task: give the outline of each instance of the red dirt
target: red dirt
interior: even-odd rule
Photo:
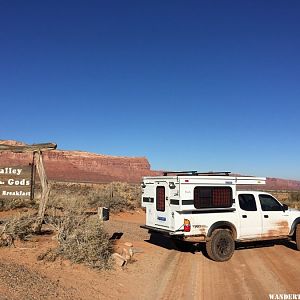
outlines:
[[[202,253],[203,247],[195,248],[194,253],[177,251],[169,240],[155,236],[150,239],[147,233],[138,226],[144,222],[145,216],[143,210],[137,212],[114,215],[105,225],[110,234],[116,231],[125,233],[118,242],[120,248],[126,241],[130,241],[136,249],[144,252],[135,254],[135,261],[123,270],[119,268],[109,271],[96,271],[82,265],[76,265],[64,260],[49,262],[37,261],[37,256],[50,247],[54,247],[56,243],[49,235],[40,236],[35,241],[23,243],[16,243],[17,248],[0,248],[0,299],[223,299],[269,299],[268,293],[300,293],[300,271],[299,266],[300,252],[295,251],[295,244],[285,244],[268,247],[259,247],[236,250],[231,260],[223,263],[212,262]]]

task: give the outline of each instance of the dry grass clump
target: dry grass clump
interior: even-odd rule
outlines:
[[[102,206],[110,208],[114,212],[132,210],[141,206],[141,190],[140,185],[119,182],[115,182],[103,184],[81,183],[51,182],[51,189],[49,199],[47,206],[49,208],[54,208],[64,210],[68,210],[70,206],[74,207],[79,206],[85,207],[86,210],[93,209],[97,209],[97,207]],[[34,200],[18,199],[11,199],[7,200],[0,199],[0,211],[26,207],[27,208],[37,208],[38,201]],[[40,199],[41,193],[41,188],[38,182],[35,189],[35,199]]]
[[[4,211],[14,209],[27,207],[25,208],[31,208],[36,206],[36,202],[34,200],[24,199],[0,199],[0,211]]]
[[[48,203],[48,207],[56,208],[64,210],[69,208],[69,206],[83,206],[87,209],[95,209],[100,206],[108,207],[111,211],[116,212],[131,210],[140,207],[141,191],[140,186],[136,184],[132,184],[117,182],[106,184],[94,184],[72,183],[60,183],[56,182],[51,185],[51,189],[50,198]]]
[[[14,240],[18,239],[21,240],[28,240],[35,232],[34,227],[36,220],[36,216],[29,215],[25,215],[21,216],[22,215],[15,217],[7,222],[6,222],[1,231],[0,236],[0,246],[10,246],[14,244]]]
[[[56,259],[57,256],[61,256],[75,263],[83,263],[93,268],[102,269],[109,269],[111,266],[111,255],[113,252],[113,245],[99,220],[96,216],[89,217],[81,214],[68,213],[67,215],[60,217],[48,218],[47,222],[53,225],[57,229],[58,233],[57,239],[59,244],[57,249],[49,250],[45,253],[39,256],[39,259],[44,259],[52,261]]]
[[[111,212],[116,212],[132,210],[141,206],[141,190],[140,185],[134,185],[126,183],[116,182],[107,185],[100,191],[96,194],[89,198],[88,202],[90,207],[95,207],[102,206],[110,208]]]
[[[300,191],[296,192],[291,192],[289,195],[288,200],[287,198],[286,204],[287,204],[292,207],[296,208],[300,208]]]
[[[282,203],[287,204],[289,207],[299,209],[300,207],[300,191],[287,191],[289,190],[281,191],[280,190],[276,191],[270,190],[272,191],[267,190],[266,192],[270,193],[277,199]]]

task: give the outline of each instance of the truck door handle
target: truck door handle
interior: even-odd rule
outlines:
[[[269,218],[269,216],[268,215],[264,215],[264,218]]]
[[[247,215],[242,215],[242,218],[247,218]]]

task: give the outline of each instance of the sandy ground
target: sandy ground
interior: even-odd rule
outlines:
[[[134,213],[124,213],[112,216],[105,226],[111,235],[115,232],[124,233],[118,243],[119,247],[129,240],[138,252],[134,255],[135,260],[124,269],[116,268],[110,271],[96,271],[82,265],[76,265],[64,260],[56,261],[52,263],[37,260],[37,256],[50,247],[55,247],[55,242],[51,235],[44,235],[30,242],[22,243],[17,243],[16,248],[0,248],[0,299],[170,299],[269,299],[269,294],[285,293],[289,294],[300,293],[300,252],[295,251],[295,245],[291,243],[273,245],[271,244],[239,246],[231,260],[223,263],[214,262],[205,257],[203,247],[194,247],[191,252],[179,252],[169,240],[156,236],[150,237],[146,231],[138,227],[144,223],[145,216],[142,210]]]

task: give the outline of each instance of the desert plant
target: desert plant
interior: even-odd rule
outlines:
[[[140,207],[140,201],[141,191],[139,185],[132,185],[127,183],[116,182],[106,185],[105,189],[102,190],[93,196],[89,198],[89,206],[104,206],[110,208],[111,211],[116,212],[132,210],[136,208]]]
[[[25,208],[31,208],[36,207],[36,203],[34,200],[26,199],[0,199],[0,211],[4,211],[14,209],[27,207]]]
[[[116,212],[130,210],[140,207],[140,199],[141,193],[140,186],[136,184],[132,184],[116,182],[105,184],[94,184],[72,183],[53,183],[49,201],[48,203],[48,207],[53,208],[57,208],[62,210],[69,209],[70,206],[76,207],[81,206],[86,208],[84,209],[95,209],[100,206],[109,207],[112,211]]]
[[[10,220],[4,224],[3,229],[2,229],[0,234],[1,244],[3,246],[8,246],[12,245],[14,240],[18,239],[22,240],[26,240],[35,233],[34,227],[36,220],[36,216],[28,215],[22,215],[15,217]]]
[[[57,238],[59,243],[58,248],[48,252],[43,256],[38,257],[42,259],[54,260],[58,255],[68,259],[75,263],[83,263],[91,267],[99,269],[107,269],[111,267],[111,255],[113,251],[113,245],[99,220],[96,216],[90,217],[83,214],[76,214],[72,212],[60,217],[56,217],[46,220],[47,223],[51,223],[57,230],[58,234]]]
[[[290,193],[288,198],[286,202],[289,206],[293,207],[298,208],[300,207],[300,191],[295,191],[297,192],[292,192]]]

